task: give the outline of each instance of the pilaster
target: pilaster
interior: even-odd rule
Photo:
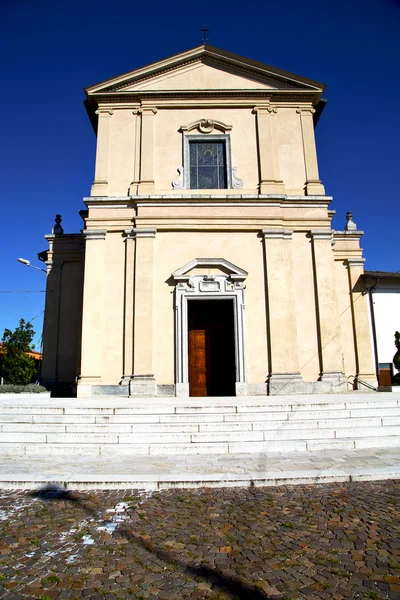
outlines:
[[[308,195],[325,195],[325,190],[323,185],[319,178],[318,165],[316,149],[313,116],[315,109],[311,108],[304,108],[295,110],[300,116],[303,145],[303,148],[306,174],[305,193]]]
[[[157,108],[153,107],[147,107],[139,109],[138,114],[141,114],[141,141],[140,164],[140,181],[138,185],[138,194],[143,195],[152,194],[155,192],[154,169],[154,142],[155,116],[157,112]]]
[[[357,376],[360,380],[365,381],[376,388],[378,384],[373,362],[372,349],[370,335],[370,329],[368,299],[366,292],[359,285],[365,286],[361,278],[364,271],[364,258],[349,258],[346,260],[349,282],[349,288],[351,303],[355,345]],[[363,391],[368,391],[367,386],[360,386]]]
[[[45,316],[43,331],[43,361],[41,375],[42,382],[48,385],[58,382],[58,366],[59,326],[60,301],[61,297],[61,285],[63,260],[50,260],[46,262],[47,270]]]
[[[156,396],[156,384],[154,376],[153,355],[153,305],[154,252],[156,228],[133,228],[131,234],[135,239],[135,269],[134,292],[134,328],[133,351],[133,372],[130,384],[130,393],[134,396]]]
[[[269,391],[270,395],[304,393],[304,383],[299,371],[296,313],[294,298],[293,265],[292,256],[292,231],[280,229],[262,229],[264,243],[266,270],[267,308],[267,317],[269,333],[269,362],[270,366],[269,381]]]
[[[311,230],[313,249],[313,262],[316,292],[316,301],[321,373],[321,381],[329,383],[331,388],[327,391],[346,391],[346,383],[343,372],[343,365],[338,304],[337,300],[333,253],[332,248],[332,230]]]
[[[267,194],[276,193],[280,194],[284,193],[284,187],[283,182],[280,177],[279,160],[279,152],[277,136],[276,121],[277,108],[269,106],[254,107],[254,111],[257,121],[257,137],[260,174],[260,181],[259,188],[260,194]]]
[[[78,397],[91,396],[91,386],[102,384],[103,322],[104,317],[103,294],[103,289],[105,278],[104,266],[106,230],[82,230],[85,238],[85,262],[83,296],[82,335],[81,358],[81,373],[78,383],[77,393]]]
[[[110,135],[111,117],[115,111],[111,110],[102,110],[100,109],[95,112],[98,116],[97,143],[96,155],[95,178],[91,190],[91,196],[108,196],[108,179],[110,143]]]
[[[123,385],[129,385],[133,372],[133,344],[134,322],[134,289],[135,267],[135,244],[136,234],[131,230],[125,230],[125,264],[124,307],[123,355],[123,373],[121,383]]]

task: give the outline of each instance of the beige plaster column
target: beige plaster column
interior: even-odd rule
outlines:
[[[260,180],[259,188],[260,194],[272,194],[276,193],[280,194],[284,193],[284,187],[283,182],[280,177],[279,160],[279,150],[277,137],[276,120],[277,109],[269,106],[261,106],[253,108],[257,119],[257,132]]]
[[[270,364],[269,387],[269,393],[273,395],[303,393],[305,385],[299,372],[298,347],[293,274],[292,249],[292,231],[280,229],[262,229],[264,243],[266,271],[267,305],[267,315],[269,334],[269,360]]]
[[[323,185],[319,178],[317,154],[316,149],[313,116],[315,109],[311,108],[296,109],[296,112],[300,115],[300,119],[302,135],[305,166],[306,176],[305,191],[307,195],[325,195],[325,190]]]
[[[135,267],[135,242],[136,234],[131,230],[125,230],[125,270],[124,301],[124,345],[123,368],[124,370],[121,383],[123,385],[129,385],[131,379],[134,371],[133,360],[133,342],[134,320],[134,289]]]
[[[154,376],[153,357],[153,304],[154,252],[156,228],[135,228],[131,230],[135,240],[135,269],[134,292],[134,329],[133,352],[133,373],[130,385],[130,393],[134,396],[156,396],[156,384]]]
[[[369,315],[368,296],[365,290],[365,285],[361,278],[364,271],[364,258],[350,258],[346,260],[348,272],[350,293],[355,344],[357,377],[375,387],[378,385],[373,362]],[[368,391],[367,387],[362,385],[357,386],[364,391]]]
[[[340,331],[339,312],[336,291],[336,285],[334,271],[334,261],[332,249],[332,230],[311,230],[313,247],[314,275],[315,279],[317,316],[321,367],[321,381],[326,381],[329,385],[327,391],[346,391],[346,383],[343,372],[343,364]]]
[[[46,262],[47,270],[45,314],[43,333],[43,359],[41,377],[43,383],[50,385],[58,382],[58,367],[57,363],[58,359],[59,331],[59,319],[61,292],[62,272],[63,261],[50,259]],[[51,250],[53,243],[50,238],[54,239],[55,236],[46,236],[50,243]]]
[[[133,196],[138,194],[138,188],[140,181],[140,158],[141,136],[141,117],[138,109],[132,110],[133,120],[133,149],[134,147],[132,170],[132,181],[130,185],[129,191],[129,195]]]
[[[110,141],[110,135],[111,117],[115,111],[111,110],[102,110],[100,109],[95,112],[98,116],[97,143],[96,155],[95,178],[91,190],[91,196],[108,196],[108,175],[109,163]]]
[[[105,254],[105,244],[106,230],[82,230],[85,238],[85,262],[83,296],[82,332],[81,351],[81,367],[77,390],[78,397],[92,396],[91,386],[102,384],[103,338],[103,321],[104,317],[103,294],[103,288],[105,280],[104,264]]]
[[[154,171],[154,142],[155,114],[157,113],[157,109],[153,107],[141,108],[138,112],[141,114],[141,146],[140,169],[140,182],[138,186],[138,194],[141,195],[153,194],[155,192]]]

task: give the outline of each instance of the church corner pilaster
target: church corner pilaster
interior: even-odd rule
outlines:
[[[82,328],[81,341],[81,368],[77,391],[78,396],[84,397],[90,396],[92,387],[102,383],[103,367],[103,342],[104,336],[103,332],[104,326],[104,299],[103,295],[105,278],[105,242],[107,230],[103,229],[87,229],[82,231],[85,241],[85,260],[83,294]]]
[[[310,106],[296,109],[296,113],[299,114],[303,145],[304,161],[306,174],[305,191],[306,195],[325,195],[325,189],[319,177],[318,163],[315,139],[313,116],[315,112],[314,108]]]
[[[276,122],[275,118],[278,112],[278,108],[269,104],[254,107],[253,112],[256,116],[258,153],[260,178],[259,185],[259,194],[281,194],[285,192],[284,184],[280,177],[279,150]]]
[[[98,117],[97,141],[95,175],[93,184],[91,188],[91,196],[108,196],[109,163],[111,128],[111,117],[114,113],[114,110],[110,109],[101,109],[95,110]]]
[[[334,261],[332,247],[333,231],[329,229],[317,229],[310,232],[312,242],[314,281],[316,291],[317,330],[320,364],[320,380],[328,383],[329,391],[345,391],[345,381],[343,372],[340,322],[335,280]],[[335,383],[338,377],[341,385]]]
[[[355,384],[356,388],[365,391],[371,390],[357,381],[365,382],[374,387],[378,386],[375,370],[371,339],[368,297],[362,277],[364,270],[364,265],[365,259],[361,257],[350,257],[345,260],[348,273],[349,291],[351,304],[352,320],[355,344],[355,353],[356,363]]]

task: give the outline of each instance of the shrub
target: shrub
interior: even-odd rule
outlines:
[[[46,388],[40,385],[33,384],[23,385],[7,384],[3,384],[5,385],[0,385],[0,394],[13,393],[38,393],[47,392]]]

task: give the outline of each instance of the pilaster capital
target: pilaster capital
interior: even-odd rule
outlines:
[[[138,114],[141,115],[155,115],[158,111],[159,110],[155,107],[141,107],[143,108],[133,110],[132,113],[136,115]]]
[[[276,107],[269,105],[265,105],[263,106],[257,106],[253,108],[253,113],[256,114],[269,114],[273,115],[277,114],[278,110]]]
[[[267,239],[278,239],[291,240],[292,238],[293,231],[292,230],[288,230],[275,228],[271,228],[267,229],[267,228],[261,230],[262,235],[264,240]]]
[[[348,268],[361,267],[363,268],[364,266],[365,258],[359,257],[355,257],[353,258],[349,258],[345,261]]]
[[[157,230],[156,228],[151,227],[149,228],[134,228],[125,230],[125,237],[129,239],[144,238],[155,238]]]
[[[95,112],[96,115],[101,116],[110,116],[114,114],[114,110],[110,109],[97,109]]]
[[[103,229],[105,230],[82,230],[82,233],[86,241],[93,240],[104,240],[106,236],[107,232],[107,230]]]
[[[331,241],[334,231],[330,229],[321,229],[319,230],[312,230],[310,231],[310,235],[313,240],[320,240]]]
[[[304,108],[300,108],[296,109],[296,113],[302,115],[308,115],[306,114],[312,115],[316,112],[314,108],[310,107],[306,107]]]

